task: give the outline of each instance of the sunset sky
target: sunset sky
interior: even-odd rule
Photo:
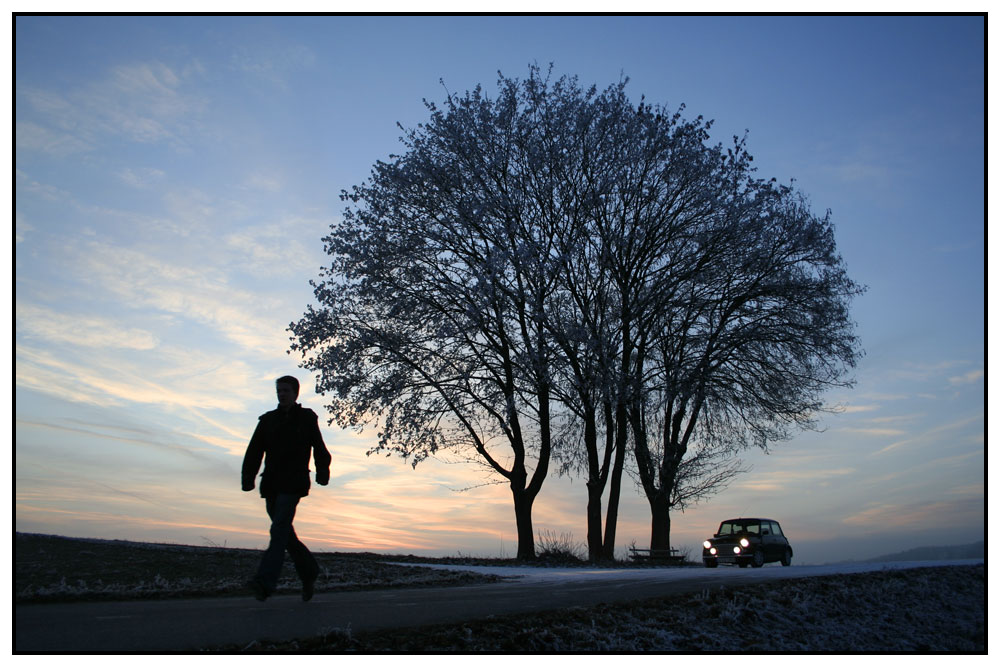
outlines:
[[[524,78],[533,62],[603,88],[627,75],[629,95],[714,119],[713,144],[749,130],[748,147],[762,176],[795,181],[818,214],[830,209],[850,277],[869,288],[852,310],[866,354],[856,371],[857,386],[826,396],[842,412],[823,417],[822,429],[743,457],[753,469],[710,500],[673,518],[673,544],[693,550],[724,518],[758,515],[781,521],[801,563],[868,557],[924,545],[965,543],[985,539],[985,20],[980,17],[17,17],[14,80],[15,522],[16,531],[205,545],[265,547],[268,525],[260,496],[240,491],[240,462],[258,415],[275,407],[273,379],[291,372],[302,380],[301,403],[323,415],[324,401],[288,349],[288,326],[314,301],[309,283],[325,262],[321,238],[342,213],[339,192],[365,180],[373,163],[400,149],[398,123],[411,128],[429,116],[423,104],[481,85],[493,92],[498,72]],[[364,550],[394,553],[512,555],[516,549],[511,493],[470,465],[430,460],[413,469],[400,459],[364,456],[376,430],[345,432],[320,420],[333,461],[331,486],[315,487],[300,506],[295,528],[317,550]],[[534,506],[535,529],[585,541],[585,483],[552,474]],[[649,545],[649,509],[634,480],[625,480],[617,546]]]

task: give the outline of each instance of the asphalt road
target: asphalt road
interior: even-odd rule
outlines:
[[[42,604],[15,605],[15,652],[189,652],[200,648],[232,645],[243,647],[257,640],[286,640],[323,635],[335,629],[358,631],[464,621],[469,619],[646,598],[756,583],[768,580],[829,574],[822,569],[808,566],[777,567],[767,566],[758,570],[730,568],[667,568],[644,570],[559,571],[526,576],[521,580],[476,586],[319,593],[307,604],[297,596],[275,596],[262,603],[252,598],[215,598],[145,601]]]

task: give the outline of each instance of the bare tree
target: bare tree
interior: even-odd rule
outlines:
[[[717,195],[708,213],[693,220],[683,243],[665,249],[674,267],[690,266],[680,281],[652,280],[644,307],[650,318],[643,330],[630,413],[639,477],[652,511],[651,549],[669,549],[670,509],[704,497],[719,489],[740,469],[736,463],[718,465],[728,456],[753,445],[765,449],[772,442],[789,438],[796,429],[814,427],[824,391],[831,387],[851,385],[846,376],[861,354],[848,311],[850,300],[864,290],[849,279],[836,248],[829,213],[818,218],[795,189],[754,178],[743,140],[736,140],[734,148],[726,152]]]
[[[428,102],[431,120],[404,136],[405,154],[375,165],[370,182],[342,195],[349,205],[343,220],[325,240],[333,262],[314,286],[321,309],[310,308],[301,321],[292,324],[293,348],[304,355],[304,366],[320,372],[318,391],[333,397],[329,407],[333,420],[346,428],[380,422],[379,441],[370,453],[395,453],[418,462],[445,449],[470,452],[510,485],[514,503],[519,558],[535,557],[531,508],[546,476],[562,417],[552,394],[558,356],[547,318],[565,261],[557,240],[577,197],[562,179],[568,140],[579,110],[592,95],[565,78],[551,85],[534,70],[526,82],[500,77],[498,99],[490,101],[479,88],[461,97],[448,95],[445,111]]]
[[[727,172],[731,170],[720,147],[707,145],[710,122],[682,119],[683,107],[673,113],[641,103],[636,107],[627,102],[619,89],[620,101],[602,135],[611,147],[600,178],[606,189],[592,208],[590,236],[599,247],[597,269],[606,279],[611,295],[605,302],[606,316],[613,324],[594,334],[609,338],[604,346],[616,352],[605,374],[605,422],[610,443],[613,425],[615,450],[603,551],[604,558],[613,558],[617,512],[626,447],[631,429],[631,441],[646,452],[645,431],[632,413],[647,400],[655,375],[647,374],[647,362],[665,307],[679,301],[703,267],[698,242],[711,222]]]
[[[816,218],[793,189],[754,179],[742,141],[729,150],[707,144],[710,123],[626,99],[625,79],[599,94],[565,77],[553,82],[534,66],[524,82],[500,76],[493,101],[478,88],[461,96],[448,94],[443,110],[429,102],[430,121],[404,133],[404,154],[375,164],[369,181],[341,195],[349,206],[324,242],[333,261],[314,285],[318,305],[289,327],[304,366],[320,373],[317,390],[330,398],[330,419],[347,428],[379,424],[378,442],[369,453],[397,454],[417,464],[429,456],[454,451],[483,465],[512,490],[520,559],[535,557],[531,510],[553,461],[587,474],[587,540],[590,559],[613,558],[621,483],[629,443],[652,511],[652,547],[669,546],[669,512],[712,494],[739,471],[738,450],[788,436],[788,425],[808,426],[824,388],[837,384],[858,355],[846,307],[858,288],[848,280],[836,253],[829,218]],[[602,497],[609,498],[602,531]]]

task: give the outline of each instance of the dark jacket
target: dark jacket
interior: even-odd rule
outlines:
[[[323,441],[318,424],[318,416],[310,409],[296,404],[286,412],[276,409],[261,415],[258,424],[247,448],[242,467],[242,487],[244,491],[254,490],[254,481],[263,459],[265,467],[261,477],[260,492],[263,497],[281,493],[306,496],[310,488],[309,469],[309,457],[312,452],[316,468],[316,483],[326,485],[329,481],[331,457]]]

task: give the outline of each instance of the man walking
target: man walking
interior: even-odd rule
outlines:
[[[286,549],[292,558],[296,571],[302,582],[302,598],[305,602],[312,598],[319,569],[315,559],[308,549],[296,536],[292,523],[299,500],[307,495],[310,487],[309,458],[312,452],[316,468],[316,483],[325,486],[329,481],[331,457],[323,441],[316,413],[296,402],[299,392],[299,381],[290,375],[276,379],[277,408],[260,416],[257,426],[248,446],[242,466],[242,491],[252,491],[255,487],[255,479],[263,458],[264,466],[260,484],[260,494],[265,500],[266,510],[271,520],[269,545],[262,558],[257,574],[248,584],[257,599],[262,601],[275,592]]]

